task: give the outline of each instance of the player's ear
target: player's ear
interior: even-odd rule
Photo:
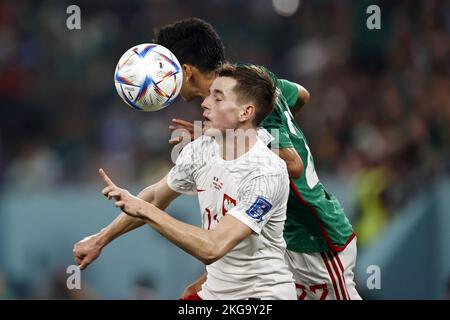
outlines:
[[[243,107],[240,114],[240,121],[243,122],[250,120],[248,119],[253,119],[255,116],[256,109],[254,105],[250,104],[247,104],[243,106]]]
[[[188,64],[184,64],[182,65],[183,75],[183,82],[187,82],[186,83],[190,81],[192,77],[193,73],[192,66]]]

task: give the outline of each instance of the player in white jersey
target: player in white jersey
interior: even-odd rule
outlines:
[[[210,89],[210,95],[202,102],[205,135],[185,146],[172,169],[164,179],[152,187],[151,196],[147,197],[152,203],[143,200],[116,186],[102,170],[99,170],[107,186],[102,192],[110,199],[115,197],[116,205],[129,215],[143,220],[169,240],[207,265],[207,278],[194,298],[209,299],[297,299],[293,277],[284,260],[286,246],[283,236],[283,232],[289,188],[289,180],[285,162],[278,157],[257,137],[256,127],[273,109],[276,94],[274,82],[264,73],[253,67],[227,65],[220,70]],[[203,229],[176,220],[162,210],[181,193],[198,194],[202,215]],[[82,265],[83,257],[75,257],[78,264]]]
[[[176,165],[170,172],[167,179],[168,185],[174,190],[181,193],[197,192],[202,213],[202,225],[205,230],[215,230],[222,218],[229,214],[251,229],[252,233],[221,259],[206,267],[208,278],[198,295],[205,299],[217,299],[223,297],[227,299],[241,299],[252,297],[271,299],[283,296],[287,298],[287,294],[292,285],[290,272],[285,264],[283,255],[285,244],[282,235],[289,187],[287,172],[284,162],[272,152],[258,139],[248,152],[236,159],[226,161],[221,157],[218,143],[212,137],[204,136],[185,147],[179,157]]]

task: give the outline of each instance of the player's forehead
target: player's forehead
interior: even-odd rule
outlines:
[[[237,81],[235,79],[228,77],[217,77],[213,82],[210,88],[210,93],[213,94],[221,94],[225,96],[226,97],[235,98],[236,96],[233,90],[235,86]]]

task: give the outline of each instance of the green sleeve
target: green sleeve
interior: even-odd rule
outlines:
[[[290,148],[294,148],[294,146],[290,138],[289,134],[284,126],[281,126],[279,129],[279,142],[278,149]]]
[[[283,79],[277,79],[277,83],[276,84],[279,89],[280,89],[281,93],[286,100],[287,103],[290,108],[294,107],[297,102],[298,98],[298,88],[296,84],[287,80]]]
[[[275,84],[288,104],[289,108],[293,108],[297,102],[298,98],[298,88],[296,84],[290,81],[284,79],[280,79],[272,72],[266,68],[261,66],[257,66],[266,72],[271,78],[275,83]]]
[[[277,122],[271,121],[269,121],[273,119],[267,118],[266,118],[262,125],[274,138],[274,141],[271,143],[273,147],[279,149],[290,148],[294,148],[294,146],[290,138],[289,133],[286,128],[287,127],[282,124],[277,124]]]

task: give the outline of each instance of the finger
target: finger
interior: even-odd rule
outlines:
[[[116,190],[109,192],[107,195],[108,199],[111,200],[113,196],[114,197],[116,198],[116,199],[121,197],[121,192],[117,190]]]
[[[182,136],[178,136],[178,137],[171,138],[169,141],[169,144],[177,144],[182,141],[183,137]]]
[[[178,119],[172,119],[172,124],[178,125],[189,128],[193,128],[194,126],[194,124],[190,122],[184,120]]]
[[[112,181],[107,175],[101,167],[99,170],[100,177],[101,176],[105,183],[106,184],[109,186],[115,186],[115,185]]]
[[[169,130],[173,132],[173,131],[178,130],[185,130],[190,132],[193,131],[193,127],[189,127],[182,125],[176,124],[172,124],[170,125],[169,126]]]
[[[80,269],[81,270],[85,269],[87,266],[88,264],[89,266],[89,260],[86,258],[82,259],[80,259],[79,263],[78,261],[78,265]]]
[[[102,191],[102,194],[106,196],[109,195],[107,194],[113,190],[113,187],[109,186],[105,187]]]
[[[77,265],[80,265],[82,261],[80,258],[76,257],[75,256],[75,261]]]
[[[118,201],[116,201],[115,206],[119,208],[122,208],[124,205],[124,201],[120,200]]]
[[[84,270],[89,264],[88,262],[84,262],[80,264],[79,267],[80,270]]]

